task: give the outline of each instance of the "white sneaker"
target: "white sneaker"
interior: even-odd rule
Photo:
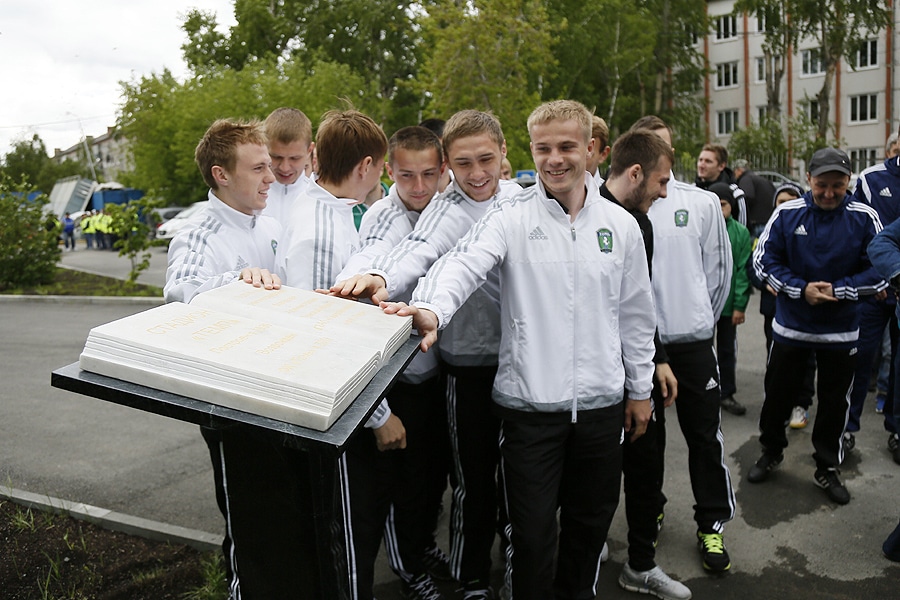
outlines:
[[[641,572],[635,571],[626,562],[618,579],[619,584],[624,590],[654,595],[664,600],[689,600],[692,596],[691,591],[683,584],[670,578],[661,568],[657,566],[650,570]]]
[[[808,423],[808,411],[800,406],[795,406],[792,412],[789,424],[792,429],[801,429],[806,427]]]

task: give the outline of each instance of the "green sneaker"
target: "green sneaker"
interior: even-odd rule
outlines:
[[[725,547],[722,534],[718,533],[704,533],[697,530],[698,546],[703,559],[703,568],[711,572],[720,573],[729,570],[731,566],[730,558]]]

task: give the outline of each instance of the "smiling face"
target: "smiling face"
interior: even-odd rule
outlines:
[[[723,170],[725,165],[718,162],[718,158],[714,152],[708,150],[704,150],[700,154],[697,161],[697,175],[704,181],[712,182],[717,180]]]
[[[219,166],[214,166],[212,172],[218,184],[215,195],[231,208],[248,215],[265,208],[270,184],[275,181],[270,165],[269,154],[266,145],[248,144],[237,145],[235,167],[230,172]]]
[[[455,180],[464,193],[476,202],[482,202],[488,200],[494,196],[498,189],[501,169],[501,161],[506,152],[505,142],[501,147],[486,133],[469,136],[461,137],[453,141],[447,149],[448,163],[454,174]]]
[[[394,151],[392,163],[387,164],[388,174],[395,183],[398,195],[407,209],[416,212],[421,212],[428,204],[437,191],[440,180],[444,170],[436,148],[431,148],[420,150],[411,150],[397,147]]]
[[[537,171],[545,189],[560,201],[577,200],[584,192],[587,155],[593,148],[594,141],[585,142],[583,128],[574,120],[554,120],[541,124],[532,124],[530,132],[531,142],[530,147]]]
[[[312,144],[297,140],[289,143],[269,140],[269,155],[271,159],[273,173],[278,182],[286,185],[293,184],[304,173],[311,159]]]

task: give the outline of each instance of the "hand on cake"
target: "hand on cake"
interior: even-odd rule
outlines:
[[[435,313],[430,310],[408,305],[402,302],[381,302],[379,305],[386,314],[396,314],[402,316],[413,316],[413,325],[423,339],[420,345],[420,349],[425,353],[437,340],[437,331],[439,323],[438,319]]]
[[[255,287],[263,287],[266,289],[279,289],[282,283],[279,276],[270,272],[266,269],[262,269],[255,267],[242,269],[240,273],[240,278],[246,283],[251,284]]]

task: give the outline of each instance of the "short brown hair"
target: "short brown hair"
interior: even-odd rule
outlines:
[[[655,131],[662,129],[666,129],[668,131],[670,139],[672,136],[672,131],[666,122],[659,117],[654,115],[645,115],[637,120],[631,127],[630,130],[645,129]]]
[[[594,149],[601,152],[609,145],[609,127],[604,119],[595,115],[592,118],[592,126],[591,137],[595,139],[598,147]]]
[[[287,107],[280,107],[271,112],[263,123],[265,132],[269,140],[285,144],[289,144],[300,140],[307,147],[312,141],[312,126],[309,118],[300,110]]]
[[[352,172],[355,166],[367,157],[371,157],[375,163],[382,163],[387,152],[388,141],[383,131],[369,116],[355,110],[331,111],[324,114],[316,136],[316,151],[318,167],[318,177],[322,182],[335,184],[343,182]]]
[[[488,135],[501,149],[505,141],[500,122],[495,116],[489,113],[473,110],[463,110],[452,115],[445,124],[442,139],[443,146],[445,155],[449,156],[449,150],[453,142],[461,138],[484,134]]]
[[[431,130],[421,126],[409,126],[400,129],[393,134],[389,140],[388,145],[388,162],[393,165],[394,154],[397,149],[402,149],[412,151],[420,151],[427,150],[432,148],[436,151],[439,163],[443,163],[443,151],[441,141],[437,135]]]
[[[589,143],[592,136],[592,115],[586,107],[579,102],[571,100],[555,100],[542,104],[532,111],[527,120],[527,127],[530,135],[534,125],[545,124],[555,120],[572,120],[576,122],[582,131],[585,144]]]
[[[651,129],[631,129],[619,137],[612,148],[610,169],[609,174],[610,178],[619,176],[634,164],[639,164],[644,173],[648,174],[657,168],[661,158],[667,158],[672,164],[674,160],[674,153],[672,148],[659,136]]]
[[[728,154],[727,149],[723,146],[716,144],[707,143],[702,147],[701,151],[708,151],[714,153],[718,164],[726,164],[728,160]]]
[[[250,122],[221,119],[215,121],[206,131],[195,149],[195,160],[206,184],[213,190],[217,190],[218,186],[212,174],[212,166],[219,166],[230,172],[234,170],[237,160],[237,147],[244,144],[267,145],[267,139],[260,122],[255,120]]]

